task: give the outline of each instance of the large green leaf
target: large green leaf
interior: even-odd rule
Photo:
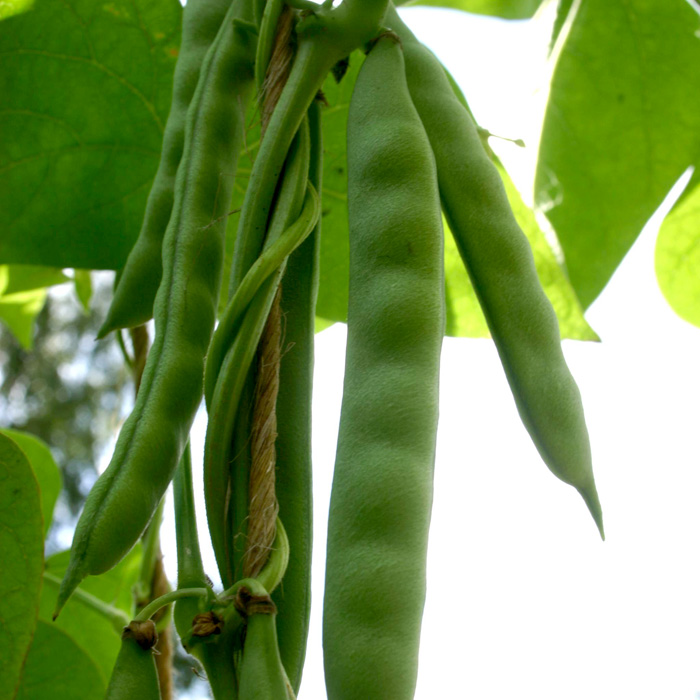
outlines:
[[[121,267],[139,230],[145,202],[159,159],[162,133],[170,102],[173,68],[179,44],[181,6],[177,0],[112,0],[106,4],[88,0],[41,0],[31,12],[0,21],[0,262],[33,264],[92,269]]]
[[[62,485],[61,474],[48,446],[43,441],[31,434],[11,429],[1,429],[0,433],[12,439],[23,451],[29,461],[39,486],[44,535],[48,532],[52,519],[54,507]]]
[[[536,181],[536,200],[554,226],[563,250],[570,279],[583,305],[588,306],[600,293],[645,224],[681,173],[700,157],[700,63],[699,18],[696,10],[685,0],[628,0],[619,3],[606,0],[584,0],[573,22],[554,71],[540,147]]]
[[[53,625],[58,627],[89,655],[96,665],[104,682],[108,681],[120,647],[120,637],[108,620],[73,596],[68,602]],[[133,614],[133,602],[132,589],[138,578],[141,556],[141,548],[139,544],[115,568],[97,577],[89,576],[78,587],[112,606],[123,610],[130,618]],[[51,621],[56,602],[58,588],[46,580],[41,595],[39,615],[42,620]],[[67,567],[70,551],[64,551],[49,557],[46,562],[46,571],[61,579]]]
[[[106,685],[97,667],[86,651],[60,629],[48,622],[39,621],[33,643],[27,658],[22,682],[15,700],[102,700]]]
[[[15,697],[28,651],[35,633],[42,576],[43,556],[43,540],[41,510],[38,484],[26,456],[13,440],[0,433],[0,691],[0,700],[9,700]]]
[[[532,17],[543,0],[408,0],[404,2],[396,2],[395,5],[414,6],[420,5],[450,8],[477,14],[489,15],[506,19],[526,19]]]
[[[681,197],[664,221],[660,229],[656,245],[655,264],[657,278],[661,289],[666,299],[679,316],[696,326],[700,326],[700,174],[697,170]]]

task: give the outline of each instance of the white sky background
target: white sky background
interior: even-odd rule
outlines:
[[[649,226],[586,318],[603,340],[602,344],[564,342],[565,353],[582,393],[591,437],[597,483],[604,511],[607,541],[602,543],[579,495],[548,472],[521,424],[493,344],[487,340],[445,339],[442,361],[441,406],[429,564],[428,595],[424,618],[417,698],[580,700],[695,700],[700,697],[700,567],[698,563],[700,476],[697,439],[700,389],[700,330],[681,321],[665,303],[655,281],[652,255],[658,224]],[[532,74],[542,75],[539,60],[547,46],[548,29],[533,30],[532,23],[508,23],[445,10],[409,9],[401,14],[417,35],[437,53],[461,85],[481,125],[504,136],[526,139],[534,153],[533,131],[525,126],[534,101]],[[317,336],[314,409],[315,546],[312,624],[300,700],[325,699],[320,636],[327,513],[341,400],[345,328],[337,325]],[[201,485],[201,449],[206,417],[200,412],[194,430],[196,480]],[[165,543],[167,571],[175,579],[176,559],[174,541]],[[204,531],[208,573],[217,569]],[[518,149],[494,143],[505,160]],[[171,510],[163,534],[174,533]],[[201,502],[200,526],[207,522]]]

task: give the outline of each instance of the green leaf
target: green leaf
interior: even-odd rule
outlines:
[[[576,0],[558,0],[556,14],[553,25],[549,48],[550,55],[554,49],[558,38],[568,18],[574,4]]]
[[[348,241],[347,176],[346,134],[349,104],[356,78],[363,61],[363,53],[357,51],[351,55],[347,72],[339,84],[330,75],[322,88],[329,106],[322,111],[324,148],[322,195],[322,229],[320,259],[319,286],[316,314],[329,321],[345,321],[347,317],[347,303],[349,272],[348,267],[349,246]]]
[[[33,643],[27,658],[22,682],[15,700],[102,700],[106,685],[95,664],[87,653],[62,631],[48,622],[39,621]]]
[[[76,294],[81,305],[85,313],[89,313],[89,307],[92,294],[92,284],[89,270],[82,270],[76,269],[74,272],[74,282]]]
[[[629,0],[621,4],[604,0],[587,0],[580,5],[554,71],[540,146],[535,188],[537,202],[552,223],[564,253],[569,277],[582,303],[586,308],[600,293],[649,218],[685,169],[699,160],[700,148],[700,61],[699,20],[697,11],[685,0]]]
[[[41,288],[9,295],[0,295],[0,320],[10,329],[22,346],[26,349],[31,349],[33,342],[33,328],[35,319],[42,309],[46,300],[47,293],[45,288]]]
[[[7,700],[14,698],[36,627],[43,566],[43,539],[39,488],[27,457],[12,439],[0,433],[0,573],[0,681],[0,700]]]
[[[97,666],[104,683],[108,681],[120,647],[120,638],[109,621],[94,610],[86,606],[73,596],[66,604],[58,618],[52,624],[58,627],[86,651]],[[133,617],[133,599],[131,590],[138,579],[141,557],[141,548],[139,544],[115,568],[97,577],[91,576],[86,578],[79,587],[109,604],[124,611],[129,617]],[[51,583],[45,582],[42,590],[39,615],[42,620],[51,621],[58,591]],[[46,562],[46,570],[61,579],[67,566],[70,552],[64,551],[49,557]]]
[[[43,307],[46,299],[46,287],[63,283],[68,279],[60,269],[48,267],[25,265],[0,265],[0,321],[4,322],[23,346],[28,349],[32,347],[33,328],[36,317]]]
[[[316,334],[334,325],[334,322],[316,315],[314,325],[314,333]]]
[[[316,312],[325,324],[346,319],[348,286],[348,256],[346,138],[348,107],[354,83],[362,61],[362,54],[358,52],[351,56],[349,70],[339,85],[330,76],[324,85],[324,94],[329,105],[323,112],[324,128],[324,159],[321,256],[319,294]],[[584,319],[580,305],[573,290],[556,259],[530,208],[525,204],[502,166],[498,164],[513,210],[532,247],[540,280],[558,315],[562,337],[585,340],[597,340],[597,336]],[[489,332],[479,304],[449,230],[445,224],[445,262],[447,318],[446,333],[453,336],[488,337]],[[317,331],[327,326],[317,323]]]
[[[508,19],[527,19],[532,17],[542,2],[542,0],[409,0],[406,2],[394,4],[406,6],[416,6],[420,5],[449,8],[476,14],[487,15]]]
[[[170,104],[172,76],[180,38],[181,6],[177,0],[112,0],[103,4],[87,0],[41,0],[33,11],[0,22],[0,189],[0,261],[88,269],[121,267],[139,230],[148,191],[159,160],[163,127]]]
[[[12,439],[21,449],[29,461],[39,486],[42,512],[45,536],[50,526],[56,501],[62,486],[61,474],[48,446],[40,439],[28,433],[10,429],[1,429],[0,433]]]
[[[655,260],[656,275],[661,289],[667,301],[680,317],[696,326],[700,326],[700,173],[696,171],[683,194],[663,222],[659,232],[656,245]]]
[[[27,11],[33,7],[33,0],[0,0],[0,20],[2,20]]]
[[[5,280],[4,286],[0,282],[0,293],[9,295],[21,292],[39,289],[64,283],[69,279],[61,269],[50,267],[27,265],[1,265],[4,273],[0,274],[0,278]]]

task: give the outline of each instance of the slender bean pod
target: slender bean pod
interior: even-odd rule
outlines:
[[[263,282],[248,305],[240,323],[233,323],[234,312],[226,313],[210,359],[209,380],[215,377],[215,386],[209,405],[209,418],[205,443],[204,468],[204,483],[208,522],[214,550],[224,586],[229,585],[242,573],[239,563],[241,551],[233,545],[239,533],[244,533],[247,516],[248,478],[241,469],[236,469],[232,488],[229,464],[231,456],[237,454],[236,444],[231,442],[236,428],[243,424],[247,414],[239,413],[239,406],[263,329],[284,269],[283,264]],[[308,126],[301,129],[290,153],[275,209],[270,223],[267,241],[272,246],[299,215],[307,186],[309,163],[309,141]],[[217,375],[216,368],[220,355],[218,348],[223,348],[230,343]],[[246,428],[243,445],[248,444],[249,432]],[[239,307],[234,297],[228,309]],[[231,344],[232,330],[237,332]],[[243,284],[242,294],[248,296]]]
[[[320,217],[320,198],[314,186],[308,183],[302,211],[296,221],[280,235],[278,239],[263,251],[260,256],[249,270],[234,296],[230,301],[213,336],[207,356],[205,371],[205,396],[209,406],[225,351],[235,337],[243,313],[250,303],[264,281],[280,267],[291,253],[304,242],[314,229]]]
[[[262,250],[275,190],[292,139],[332,66],[377,34],[389,0],[344,0],[339,7],[333,8],[327,4],[311,9],[297,27],[297,50],[291,72],[267,128],[251,174],[241,213],[229,285],[229,296],[233,295],[250,267]]]
[[[200,78],[188,115],[183,158],[176,178],[175,200],[163,247],[163,276],[155,304],[156,333],[134,409],[121,430],[112,460],[91,491],[75,532],[70,561],[57,601],[56,616],[78,583],[88,574],[99,574],[111,568],[130,550],[148,524],[171,479],[188,438],[190,428],[202,396],[204,360],[213,329],[222,272],[224,240],[223,220],[230,198],[239,137],[236,123],[241,105],[252,87],[254,44],[249,20],[250,0],[234,0],[203,63]]]
[[[390,34],[377,42],[360,70],[350,104],[348,123],[348,198],[350,237],[350,284],[346,367],[338,444],[329,517],[323,632],[325,676],[329,700],[411,700],[415,689],[420,631],[425,594],[425,574],[438,412],[439,359],[444,328],[443,236],[435,163],[425,131],[410,98],[406,82],[402,50]]]
[[[277,628],[280,654],[294,692],[298,692],[304,663],[309,622],[312,541],[311,444],[311,414],[314,356],[314,323],[318,283],[321,225],[320,216],[312,235],[290,255],[282,283],[281,309],[284,315],[284,345],[280,366],[280,384],[277,402],[278,435],[276,440],[277,462],[276,488],[280,517],[286,523],[292,555],[283,585],[272,594],[278,609]],[[320,104],[315,100],[309,111],[311,150],[309,181],[321,192],[323,154]]]
[[[164,236],[172,211],[177,170],[183,155],[187,112],[196,89],[203,61],[231,4],[231,0],[189,0],[183,11],[182,38],[174,75],[172,103],[163,136],[163,144],[159,166],[147,202],[141,230],[121,273],[107,317],[98,334],[98,339],[115,329],[138,326],[153,317],[153,305],[162,276],[161,252]],[[235,127],[241,131],[244,127],[244,113],[240,112]]]
[[[512,212],[499,174],[482,146],[475,124],[453,91],[442,67],[432,53],[417,41],[392,8],[387,14],[387,23],[400,34],[403,40],[407,79],[412,99],[425,126],[437,163],[442,206],[497,348],[521,418],[543,460],[555,475],[579,491],[604,538],[602,512],[594,480],[589,440],[580,393],[563,355],[556,315],[539,282],[531,249]]]
[[[255,66],[255,76],[257,90],[261,91],[264,83],[266,73],[273,50],[278,21],[284,5],[284,0],[268,0],[265,5],[261,23],[257,48]]]

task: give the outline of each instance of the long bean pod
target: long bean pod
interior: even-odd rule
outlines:
[[[531,249],[512,212],[499,174],[482,146],[475,124],[453,91],[442,67],[433,54],[416,40],[391,7],[386,20],[403,40],[407,79],[412,99],[424,124],[436,159],[442,205],[463,261],[474,287],[496,346],[522,420],[545,463],[556,476],[578,489],[604,538],[602,512],[593,475],[590,444],[579,390],[564,358],[556,315],[539,282]]]
[[[142,227],[120,276],[106,320],[98,333],[98,339],[115,329],[138,326],[153,317],[153,305],[162,276],[161,254],[163,241],[173,207],[176,174],[183,154],[187,113],[196,89],[203,61],[231,4],[231,0],[189,0],[183,10],[182,37],[174,74],[172,103],[164,131],[160,162],[148,198]],[[244,127],[244,114],[240,113],[235,125],[241,132]]]
[[[297,27],[297,50],[290,74],[267,128],[252,171],[241,212],[229,284],[229,296],[233,295],[250,267],[262,250],[276,186],[291,142],[330,69],[339,61],[373,37],[379,28],[389,0],[344,0],[339,7],[333,8],[327,4],[308,11]]]
[[[311,413],[314,357],[314,326],[319,268],[321,221],[319,216],[314,232],[290,255],[282,283],[281,306],[285,321],[284,345],[280,366],[280,385],[276,404],[278,431],[276,443],[277,459],[276,491],[280,517],[286,523],[292,554],[283,586],[272,594],[277,607],[277,632],[281,657],[294,692],[298,692],[304,663],[309,622],[312,539],[312,514]],[[323,152],[320,104],[315,100],[309,111],[311,146],[309,181],[320,193],[322,185]]]
[[[147,525],[171,479],[189,435],[189,431],[202,395],[204,360],[213,329],[221,279],[224,243],[224,221],[233,183],[233,173],[240,135],[236,125],[241,102],[245,102],[253,83],[254,41],[252,35],[250,0],[234,0],[202,65],[200,80],[188,114],[183,157],[177,176],[174,205],[163,246],[163,277],[155,303],[156,334],[133,411],[122,428],[111,461],[89,495],[74,536],[70,562],[58,598],[56,615],[79,582],[88,574],[99,574],[111,568],[129,551]]]
[[[438,413],[439,360],[444,327],[443,233],[434,160],[425,131],[410,98],[404,72],[402,52],[394,37],[388,35],[377,42],[360,70],[350,104],[348,120],[348,200],[350,235],[350,282],[346,368],[338,443],[329,517],[323,632],[325,674],[329,700],[410,700],[414,695],[421,621],[425,595],[426,560]]]
[[[208,363],[208,381],[215,379],[215,385],[209,405],[209,419],[205,441],[204,482],[208,521],[214,550],[222,579],[228,586],[243,573],[238,564],[240,558],[232,545],[246,521],[248,488],[246,475],[238,469],[232,487],[229,467],[230,455],[235,455],[237,448],[232,444],[237,416],[241,416],[239,405],[260,338],[284,269],[283,264],[263,282],[248,305],[240,322],[233,323],[234,311],[238,305],[234,296],[229,306]],[[268,245],[272,246],[299,215],[307,187],[309,163],[309,134],[306,126],[300,130],[291,150],[267,236]],[[248,442],[249,432],[245,430],[244,444]],[[241,294],[245,293],[246,285],[241,285]],[[225,355],[219,349],[227,348]]]
[[[281,234],[278,239],[265,248],[245,277],[234,296],[229,302],[212,339],[207,357],[205,372],[205,397],[210,405],[214,389],[225,351],[234,339],[243,313],[254,297],[261,285],[312,232],[320,217],[320,198],[315,186],[308,184],[302,211],[298,219]]]

